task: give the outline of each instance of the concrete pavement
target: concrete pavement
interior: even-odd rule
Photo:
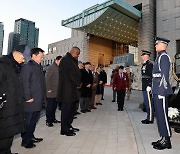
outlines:
[[[117,111],[117,104],[111,102],[112,98],[112,89],[109,87],[105,87],[105,100],[102,101],[103,105],[101,106],[97,106],[98,110],[92,110],[92,112],[83,114],[77,116],[78,118],[74,120],[73,126],[80,129],[76,136],[69,137],[60,135],[60,125],[56,123],[54,127],[47,127],[45,124],[45,116],[42,116],[37,126],[35,134],[36,137],[42,137],[44,140],[41,142],[36,144],[36,147],[32,149],[26,149],[20,146],[21,144],[21,140],[20,135],[16,136],[14,140],[12,148],[12,152],[17,152],[20,154],[86,154],[150,154],[154,154],[158,153],[169,154],[178,154],[180,150],[180,134],[175,133],[172,128],[173,135],[172,140],[172,149],[168,150],[158,151],[152,148],[151,142],[159,139],[156,122],[154,124],[146,125],[141,125],[141,120],[146,118],[146,113],[142,112],[139,108],[139,103],[142,102],[142,96],[141,91],[132,91],[131,99],[125,102],[125,111]],[[57,119],[60,119],[60,113],[57,109]]]

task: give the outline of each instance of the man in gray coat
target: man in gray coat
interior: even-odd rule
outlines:
[[[44,55],[44,51],[40,48],[33,48],[31,51],[31,55],[32,59],[28,63],[24,65],[21,72],[22,86],[23,94],[25,102],[24,105],[25,118],[26,128],[26,132],[21,134],[22,136],[22,143],[21,145],[26,148],[32,148],[37,146],[33,143],[42,141],[44,139],[34,137],[34,133],[36,125],[40,117],[40,112],[45,101],[46,95],[45,84],[45,80],[43,70],[40,64],[42,62]]]
[[[48,67],[46,71],[45,77],[46,83],[46,90],[47,98],[46,115],[46,124],[48,127],[52,127],[54,126],[53,123],[60,123],[60,121],[56,120],[55,116],[55,112],[57,107],[57,101],[56,99],[58,86],[59,78],[59,66],[62,56],[57,56],[53,64]]]
[[[78,58],[80,53],[80,49],[78,47],[74,47],[63,57],[59,66],[59,86],[57,96],[58,97],[58,101],[62,103],[61,106],[61,135],[72,136],[76,135],[75,132],[80,130],[76,128],[73,128],[71,124],[72,124],[74,115],[76,108],[76,103],[78,100],[78,89],[76,88],[80,87],[81,82],[80,77],[80,72],[78,66]]]

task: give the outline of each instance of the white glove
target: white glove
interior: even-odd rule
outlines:
[[[165,98],[165,96],[158,95],[158,98],[161,99]]]
[[[151,87],[149,86],[147,86],[146,91],[149,92],[151,91]]]

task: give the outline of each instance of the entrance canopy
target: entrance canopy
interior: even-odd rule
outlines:
[[[124,43],[132,43],[137,42],[138,38],[138,22],[141,17],[141,12],[132,6],[126,3],[122,0],[111,0],[104,2],[105,3],[95,5],[85,10],[81,13],[74,16],[66,20],[62,20],[62,26],[63,26],[78,30],[95,35],[101,37],[119,42]]]

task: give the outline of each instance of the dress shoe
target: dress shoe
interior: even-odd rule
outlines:
[[[150,143],[153,145],[153,146],[159,143],[159,141],[160,143],[163,138],[162,136],[162,138],[155,142]]]
[[[28,143],[28,144],[23,142],[22,141],[21,146],[27,148],[33,148],[37,146],[32,142]]]
[[[98,109],[96,107],[92,107],[92,109]]]
[[[171,149],[172,148],[171,144],[170,137],[163,137],[163,139],[158,143],[153,146],[154,149],[160,150],[167,149]]]
[[[55,123],[60,123],[62,122],[56,119],[52,122]]]
[[[75,136],[77,134],[73,132],[75,131],[72,131],[68,130],[70,131],[61,131],[61,135],[71,136]]]
[[[86,113],[86,110],[81,110],[82,113]]]
[[[102,105],[102,103],[97,103],[100,105]]]
[[[101,98],[101,100],[104,100],[104,98]]]
[[[78,118],[74,116],[73,119],[77,119]]]
[[[91,112],[91,110],[87,109],[86,112]]]
[[[71,127],[70,130],[74,131],[72,132],[76,132],[81,131],[77,128]]]
[[[10,153],[13,154],[19,154],[17,153]]]
[[[55,126],[51,123],[47,123],[45,124],[49,127],[52,127]]]
[[[146,119],[141,121],[143,125],[144,124],[153,124],[153,121],[150,121]]]
[[[43,141],[43,138],[38,138],[34,137],[31,139],[33,143],[35,143]]]
[[[115,102],[115,100],[112,100],[112,102]]]
[[[74,113],[77,115],[82,114],[79,112]]]

